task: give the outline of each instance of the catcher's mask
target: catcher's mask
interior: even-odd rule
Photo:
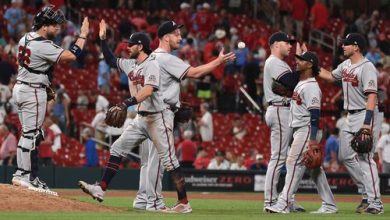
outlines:
[[[42,26],[45,26],[59,24],[63,24],[66,20],[64,15],[60,9],[56,10],[54,9],[54,5],[50,5],[45,7],[34,17],[32,29],[35,31],[39,30]]]

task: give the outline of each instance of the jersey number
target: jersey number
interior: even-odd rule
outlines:
[[[18,51],[18,60],[20,65],[24,64],[26,65],[30,64],[30,62],[31,50],[22,46],[19,46]]]

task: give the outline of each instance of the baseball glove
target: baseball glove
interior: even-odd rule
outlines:
[[[371,152],[373,146],[373,140],[371,132],[371,130],[367,128],[362,128],[357,132],[356,132],[352,140],[351,141],[351,146],[354,151],[358,153],[367,153]]]
[[[292,97],[293,91],[286,86],[280,82],[274,79],[273,78],[272,87],[272,91],[276,94],[280,95],[281,96],[288,97]]]
[[[175,116],[174,118],[175,122],[181,123],[185,123],[189,121],[192,117],[193,113],[192,107],[187,103],[182,103],[180,108],[175,112]]]
[[[47,101],[55,100],[55,94],[56,96],[55,92],[51,87],[47,86],[46,89],[47,97]]]
[[[321,147],[317,144],[309,144],[308,150],[304,153],[302,163],[309,169],[314,169],[319,168],[322,164],[322,159],[323,157]]]
[[[114,106],[109,109],[106,114],[105,123],[109,126],[115,127],[119,128],[122,127],[127,117],[127,109],[126,105],[122,104],[120,104],[115,106]]]

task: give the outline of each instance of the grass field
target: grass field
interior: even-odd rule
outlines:
[[[118,212],[112,213],[97,213],[75,212],[58,213],[18,212],[0,212],[0,220],[15,220],[38,219],[36,220],[49,219],[61,220],[65,219],[88,220],[106,219],[107,220],[119,220],[124,219],[128,220],[157,219],[167,219],[171,220],[182,219],[206,220],[211,219],[220,219],[224,220],[233,219],[242,220],[257,219],[282,219],[286,220],[323,219],[341,220],[348,219],[390,219],[390,204],[385,204],[385,209],[389,212],[379,215],[357,214],[353,212],[357,204],[355,203],[338,203],[339,213],[330,215],[317,215],[308,213],[298,214],[270,214],[262,212],[262,201],[236,200],[204,199],[191,199],[191,204],[194,212],[190,214],[171,214],[153,213],[134,210],[130,207],[132,203],[132,198],[128,197],[107,197],[102,205],[118,208]],[[308,212],[316,210],[320,206],[320,202],[299,202],[304,206]],[[71,196],[75,199],[100,205],[99,203],[86,196]],[[175,199],[171,198],[167,198],[166,203],[170,205],[174,204]]]

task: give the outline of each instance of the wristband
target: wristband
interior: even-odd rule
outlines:
[[[372,120],[373,114],[373,110],[368,110],[367,108],[365,117],[364,122],[365,125],[370,125]]]
[[[78,45],[74,44],[72,44],[69,50],[72,54],[74,54],[77,58],[81,55],[82,51],[82,50]]]
[[[123,104],[124,104],[128,107],[134,105],[135,105],[138,103],[137,99],[135,97],[131,97],[129,98],[125,100],[124,100]]]

